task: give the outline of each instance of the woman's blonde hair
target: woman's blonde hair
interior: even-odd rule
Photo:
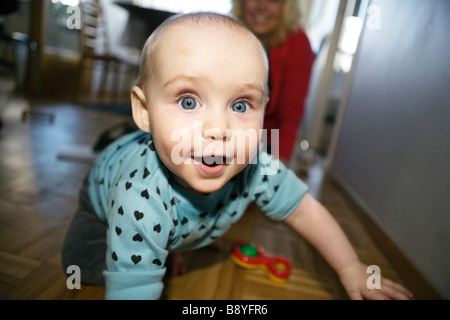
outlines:
[[[301,12],[298,4],[298,0],[281,0],[284,1],[280,25],[278,27],[271,35],[266,38],[262,40],[267,50],[283,42],[287,35],[294,32],[298,30],[300,26]],[[233,0],[232,14],[237,18],[244,21],[244,4],[245,0]]]

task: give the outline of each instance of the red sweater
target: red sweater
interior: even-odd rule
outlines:
[[[271,133],[270,129],[279,129],[279,157],[290,159],[294,149],[294,144],[296,140],[299,126],[303,116],[305,101],[309,86],[310,77],[312,66],[315,56],[311,48],[310,43],[305,33],[301,29],[295,33],[289,34],[283,43],[273,48],[269,51],[270,94],[270,100],[265,113],[264,122],[264,128],[267,129],[267,139],[269,146],[271,143]]]

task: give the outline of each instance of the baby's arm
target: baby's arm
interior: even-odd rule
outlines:
[[[125,179],[118,182],[110,191],[110,212],[108,218],[107,241],[108,247],[106,257],[107,269],[104,273],[106,285],[106,298],[115,300],[134,299],[159,299],[163,290],[163,280],[166,270],[165,264],[168,253],[167,246],[171,233],[174,228],[174,223],[169,212],[170,206],[166,205],[161,196],[155,189],[137,180]]]
[[[330,265],[338,274],[343,285],[351,299],[387,299],[391,298],[400,299],[407,299],[412,297],[411,293],[399,284],[395,283],[388,279],[382,279],[381,285],[381,289],[368,289],[366,283],[368,275],[366,273],[367,266],[360,262],[355,251],[339,225],[324,206],[323,206],[308,193],[307,193],[298,207],[285,221],[312,245],[316,248]]]

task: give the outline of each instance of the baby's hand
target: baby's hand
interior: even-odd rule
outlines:
[[[380,288],[369,289],[367,285],[367,280],[370,275],[366,273],[367,269],[367,266],[359,262],[338,271],[338,275],[351,300],[360,300],[364,298],[371,300],[387,300],[391,299],[404,300],[408,300],[414,297],[412,293],[401,285],[381,276],[380,284]]]

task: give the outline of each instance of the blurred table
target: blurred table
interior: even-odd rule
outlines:
[[[124,1],[115,1],[115,4],[125,9],[130,13],[129,18],[121,40],[121,45],[135,48],[141,50],[147,38],[161,23],[169,17],[175,14],[174,12],[164,11],[137,5]]]

